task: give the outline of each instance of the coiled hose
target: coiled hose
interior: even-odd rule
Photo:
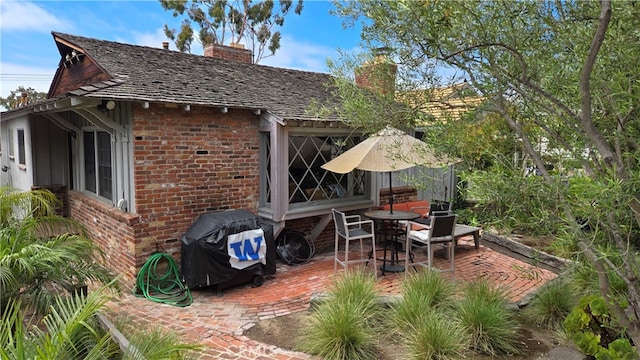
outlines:
[[[180,307],[185,307],[191,304],[193,300],[192,296],[188,287],[183,284],[180,278],[177,266],[174,260],[170,255],[163,253],[157,253],[150,256],[138,273],[136,279],[136,285],[133,290],[133,294],[138,297],[144,297],[155,302],[167,304]]]

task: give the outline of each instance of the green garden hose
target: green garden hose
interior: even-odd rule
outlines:
[[[177,266],[174,260],[170,255],[163,253],[152,254],[140,270],[136,278],[136,285],[133,290],[134,295],[138,297],[144,297],[155,302],[167,304],[181,307],[185,307],[191,304],[193,300],[192,296],[188,287],[183,284],[180,278]]]

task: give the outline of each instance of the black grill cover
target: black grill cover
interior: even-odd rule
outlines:
[[[273,238],[273,230],[271,225],[261,223],[253,213],[245,210],[227,211],[202,214],[194,222],[181,239],[182,244],[181,257],[181,271],[183,280],[189,288],[195,288],[215,285],[227,287],[237,283],[250,281],[253,277],[274,274],[276,269],[275,260],[275,242]]]

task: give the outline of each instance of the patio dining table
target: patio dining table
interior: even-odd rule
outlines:
[[[384,250],[381,269],[383,275],[387,272],[401,272],[406,269],[401,265],[398,256],[398,247],[403,243],[403,239],[397,238],[404,235],[404,231],[398,222],[418,219],[421,215],[415,212],[409,211],[402,211],[376,210],[372,210],[364,213],[365,216],[373,220],[376,224],[376,232],[381,235],[384,245]],[[390,257],[387,259],[387,251],[390,247]]]

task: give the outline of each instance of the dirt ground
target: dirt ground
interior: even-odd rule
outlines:
[[[299,343],[299,338],[301,334],[309,312],[300,312],[289,315],[277,317],[272,319],[262,321],[246,331],[245,335],[254,340],[291,350],[297,350],[295,345]],[[523,354],[516,356],[505,356],[504,359],[521,360],[534,360],[545,354],[552,348],[558,344],[557,338],[551,331],[524,326],[520,331]],[[380,360],[393,360],[406,358],[401,347],[393,344],[390,344],[380,349],[381,354]],[[479,360],[499,359],[500,358],[470,354],[467,358]]]

